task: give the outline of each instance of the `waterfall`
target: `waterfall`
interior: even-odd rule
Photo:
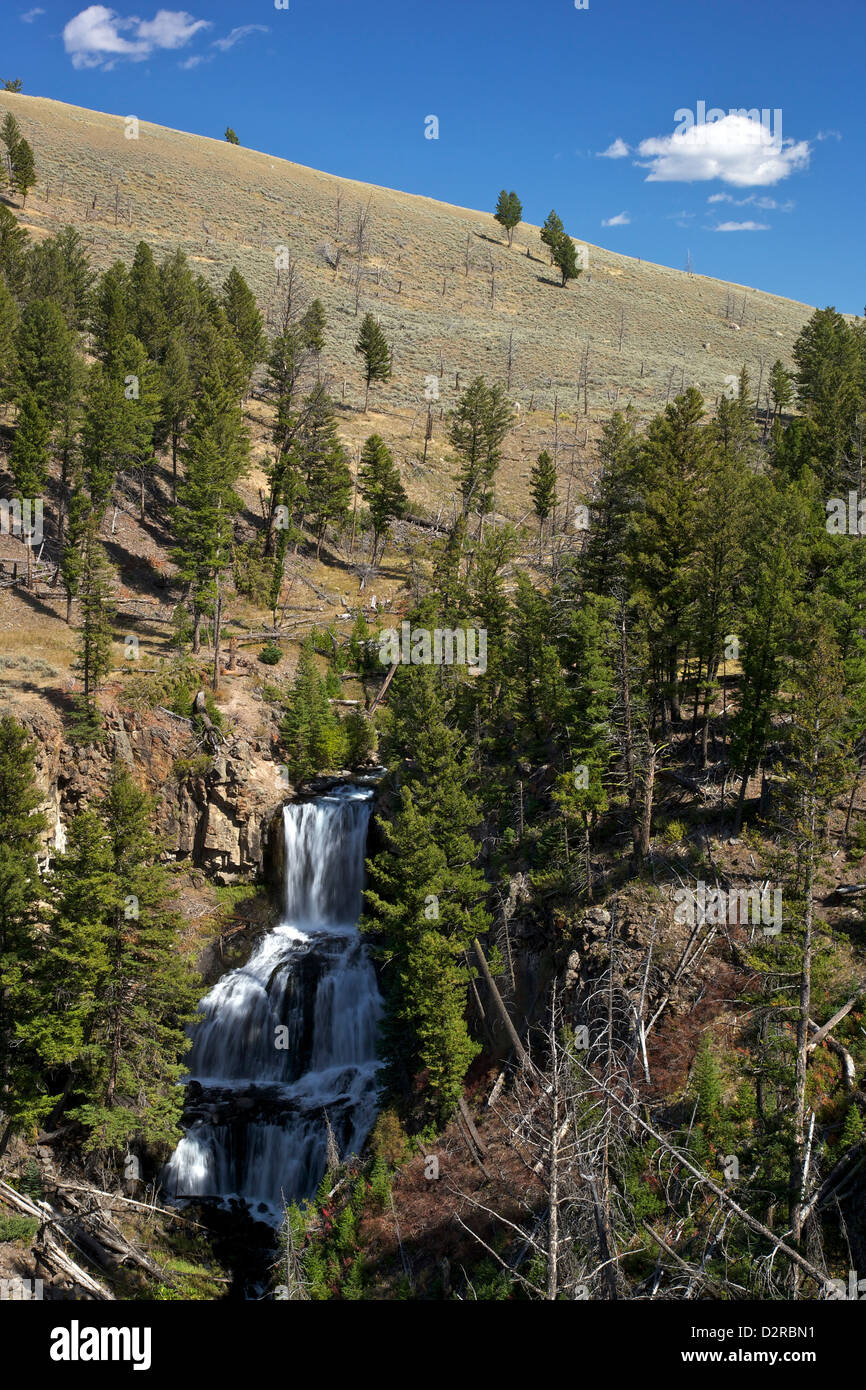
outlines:
[[[285,891],[283,922],[263,939],[246,964],[223,977],[198,1006],[203,1017],[193,1032],[184,1123],[185,1133],[164,1171],[164,1189],[176,1198],[214,1198],[223,1203],[244,1202],[260,1220],[280,1220],[284,1202],[311,1197],[324,1174],[329,1124],[341,1157],[360,1148],[374,1119],[376,1104],[376,1039],[381,1003],[375,976],[357,927],[362,905],[365,849],[373,792],[346,785],[325,796],[284,807]]]

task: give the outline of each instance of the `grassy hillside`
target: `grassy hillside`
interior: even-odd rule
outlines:
[[[510,250],[493,215],[324,174],[269,155],[141,122],[137,139],[125,139],[125,120],[38,97],[1,93],[0,112],[12,110],[35,149],[39,179],[22,219],[36,238],[71,222],[84,232],[97,265],[130,258],[139,239],[148,239],[158,254],[181,245],[207,277],[219,283],[235,262],[268,309],[277,293],[276,248],[282,246],[297,259],[309,291],[322,299],[329,316],[329,366],[337,383],[356,399],[359,389],[355,305],[355,234],[359,209],[369,209],[359,308],[377,313],[395,350],[395,378],[380,398],[389,408],[419,405],[427,373],[438,374],[444,409],[456,399],[455,378],[480,371],[505,379],[511,336],[511,390],[522,405],[574,407],[582,358],[589,348],[588,399],[590,414],[607,412],[619,391],[619,405],[632,398],[642,414],[652,413],[672,390],[694,383],[712,401],[723,388],[726,375],[747,364],[756,387],[762,361],[788,360],[792,342],[809,313],[807,305],[623,256],[588,243],[583,226],[568,229],[589,247],[589,270],[563,291],[535,227],[521,223]],[[343,253],[337,269],[330,268],[321,248]]]

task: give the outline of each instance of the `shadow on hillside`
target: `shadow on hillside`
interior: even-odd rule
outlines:
[[[117,541],[108,539],[102,543],[110,561],[120,572],[124,586],[152,598],[159,597],[160,593],[166,591],[168,587],[161,572],[155,569],[152,561],[148,558],[134,553]]]

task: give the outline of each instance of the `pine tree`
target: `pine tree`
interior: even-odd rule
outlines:
[[[461,735],[452,725],[451,702],[443,694],[431,667],[404,667],[394,678],[385,754],[400,783],[400,803],[389,822],[379,821],[386,847],[369,863],[370,885],[363,928],[374,935],[375,949],[382,962],[386,989],[386,1015],[382,1042],[387,1085],[406,1094],[413,1072],[424,1067],[432,1094],[428,1107],[432,1117],[444,1122],[460,1098],[466,1068],[479,1049],[469,1036],[465,1015],[469,979],[464,952],[490,925],[483,905],[484,881],[475,864],[477,852],[472,836],[481,814],[468,788],[468,760]]]
[[[0,406],[4,406],[13,398],[16,374],[15,332],[18,321],[18,312],[15,300],[3,277],[0,272]]]
[[[156,360],[163,354],[167,329],[161,298],[159,276],[151,248],[147,242],[141,241],[137,245],[129,275],[128,286],[128,317],[129,331],[142,343],[149,358]]]
[[[12,171],[12,180],[14,188],[22,200],[22,207],[26,207],[26,199],[29,192],[35,186],[37,181],[34,155],[30,144],[22,138],[14,147],[11,153]]]
[[[7,111],[0,127],[0,138],[6,150],[6,160],[8,180],[11,185],[14,181],[13,162],[15,150],[22,138],[21,128],[12,113]]]
[[[317,773],[339,765],[344,751],[344,737],[339,717],[331,710],[325,682],[317,670],[311,644],[305,643],[301,650],[292,688],[281,727],[281,734],[286,750],[289,775],[295,784],[307,781]]]
[[[18,222],[14,215],[5,204],[0,203],[0,271],[9,289],[14,295],[19,296],[23,293],[25,287],[29,238],[26,231]]]
[[[124,383],[124,399],[126,403],[126,447],[128,463],[138,474],[139,488],[139,514],[141,523],[145,521],[145,478],[155,465],[155,446],[161,403],[160,389],[161,383],[159,371],[148,359],[143,344],[132,335],[127,335],[120,345],[118,355],[118,371]]]
[[[634,513],[630,537],[630,581],[645,616],[650,637],[654,695],[663,702],[665,729],[680,718],[682,649],[690,628],[690,565],[697,542],[701,495],[712,450],[712,437],[701,424],[704,413],[702,395],[694,388],[690,388],[650,423],[642,453],[641,507]]]
[[[364,410],[366,414],[370,387],[372,381],[384,382],[392,376],[391,361],[391,350],[381,328],[372,315],[368,313],[364,316],[355,350],[363,357],[366,386]]]
[[[568,234],[564,232],[555,241],[552,248],[552,259],[562,275],[561,283],[564,288],[569,280],[576,279],[582,272],[582,268],[578,267],[574,242]]]
[[[234,145],[239,145],[240,143],[239,138],[233,128],[227,126],[224,137],[227,142]]]
[[[533,502],[533,509],[539,522],[539,563],[542,563],[544,524],[555,506],[557,477],[555,463],[548,451],[544,450],[539,454],[530,474],[530,492]]]
[[[454,413],[449,438],[461,459],[462,467],[459,483],[463,501],[463,515],[467,516],[471,506],[482,522],[492,503],[492,484],[502,456],[502,444],[513,422],[513,410],[503,387],[497,383],[489,388],[482,377],[476,377],[462,394]]]
[[[31,392],[51,423],[56,420],[71,390],[73,378],[73,347],[71,335],[59,307],[49,300],[36,300],[25,307],[15,332],[16,382],[19,394]]]
[[[317,297],[310,304],[302,316],[298,327],[305,348],[314,354],[317,364],[326,341],[324,335],[327,322],[325,311],[321,301]]]
[[[131,329],[131,291],[129,274],[124,264],[117,260],[104,272],[95,290],[91,324],[96,354],[109,374],[117,374],[120,366],[119,359],[122,343]]]
[[[187,422],[193,410],[193,391],[189,355],[181,335],[173,330],[169,336],[161,370],[161,407],[157,433],[158,442],[170,441],[172,460],[172,502],[177,501],[177,470],[178,450],[183,437]]]
[[[770,373],[769,386],[773,409],[773,418],[780,416],[789,409],[793,395],[791,376],[778,358],[774,363]]]
[[[38,810],[43,798],[35,782],[35,746],[22,726],[9,716],[0,716],[0,1158],[14,1130],[28,1128],[48,1107],[50,1101],[40,1083],[31,1052],[21,1035],[33,1016],[32,969],[38,941],[37,925],[41,888],[37,857],[46,820]]]
[[[500,193],[494,215],[495,219],[505,229],[508,239],[508,245],[512,246],[514,231],[522,217],[522,204],[517,194],[503,189]]]
[[[132,420],[121,377],[109,374],[97,363],[91,369],[87,385],[84,415],[81,432],[81,453],[87,487],[95,513],[100,518],[103,514],[113,492],[118,472],[125,466],[129,455]]]
[[[174,512],[174,532],[177,543],[174,553],[181,582],[187,585],[194,618],[193,651],[200,651],[202,619],[215,609],[221,573],[230,565],[235,516],[242,506],[235,487],[247,464],[249,453],[249,438],[239,409],[217,376],[205,388],[182,450],[185,466],[185,477],[178,487],[178,502]]]
[[[554,251],[560,239],[564,233],[564,224],[553,209],[549,214],[541,230],[541,240],[549,249],[551,266],[555,263]]]
[[[265,358],[267,348],[262,319],[253,293],[236,267],[232,268],[223,286],[223,304],[226,317],[234,332],[243,357],[248,375],[252,373],[257,364]]]
[[[361,453],[358,481],[359,490],[369,508],[373,527],[373,544],[372,563],[375,568],[377,561],[379,540],[383,543],[383,555],[390,522],[404,514],[408,501],[398,470],[389,451],[380,436],[372,435],[366,441]]]
[[[77,654],[77,664],[82,676],[84,703],[88,710],[92,711],[95,694],[111,667],[112,630],[111,573],[103,548],[98,539],[98,525],[95,517],[91,517],[85,527],[82,540],[80,582],[81,614],[80,642]]]
[[[73,1070],[74,1117],[89,1130],[85,1150],[117,1151],[132,1141],[165,1145],[175,1141],[184,1094],[178,1084],[188,1043],[184,1028],[192,1019],[198,987],[195,975],[177,951],[178,918],[165,906],[171,892],[164,869],[158,864],[159,846],[151,831],[152,804],[125,770],[115,770],[104,802],[76,816],[69,828],[68,848],[57,869],[59,902],[49,941],[46,973],[66,1025],[64,1051],[53,1062],[67,1061]]]
[[[630,520],[637,498],[640,447],[631,413],[616,411],[604,425],[597,450],[598,467],[593,494],[589,500],[589,528],[580,562],[584,588],[608,597],[625,585],[627,570],[627,542]]]
[[[18,495],[23,498],[35,498],[41,496],[48,477],[50,434],[48,421],[35,396],[27,393],[21,402],[10,457],[11,470]]]
[[[293,455],[287,462],[289,470],[282,481],[285,488],[290,478],[292,466],[296,461],[303,470],[306,511],[311,517],[317,540],[316,554],[318,559],[328,524],[342,521],[347,514],[352,492],[352,477],[344,447],[338,438],[334,403],[324,387],[318,386],[307,396],[293,448]]]
[[[78,331],[86,328],[90,319],[93,286],[96,277],[90,266],[84,242],[80,234],[74,227],[67,225],[56,235],[48,238],[31,248],[26,260],[26,298],[50,300],[60,307],[67,325],[71,330]]]

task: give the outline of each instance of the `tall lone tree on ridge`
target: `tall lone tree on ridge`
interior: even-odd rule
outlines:
[[[551,210],[541,230],[541,240],[549,249],[551,266],[555,263],[554,251],[558,240],[564,233],[564,225],[555,210]]]
[[[376,381],[384,382],[392,376],[391,359],[391,350],[384,333],[372,314],[367,313],[363,319],[355,351],[363,357],[366,383],[364,411],[366,414],[371,382]]]
[[[507,233],[508,245],[512,246],[514,231],[522,217],[522,205],[518,196],[514,191],[508,192],[504,189],[500,192],[494,216],[496,221],[500,223]]]

